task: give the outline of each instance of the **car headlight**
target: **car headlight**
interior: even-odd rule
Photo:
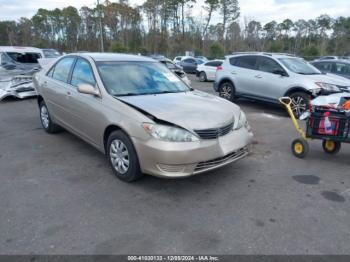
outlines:
[[[339,92],[340,90],[337,86],[332,84],[319,82],[316,82],[315,84],[324,90],[332,92]]]
[[[245,113],[242,111],[240,111],[240,114],[237,125],[235,129],[236,130],[241,129],[239,128],[245,127],[249,132],[251,129],[251,128],[247,120]]]
[[[150,134],[153,137],[157,139],[172,142],[192,142],[197,141],[199,140],[197,136],[186,130],[181,128],[170,126],[158,124],[147,123],[143,123],[142,125],[146,132]]]

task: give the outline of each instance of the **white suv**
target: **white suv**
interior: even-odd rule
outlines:
[[[220,96],[231,101],[239,97],[243,97],[275,103],[279,103],[278,98],[284,96],[290,96],[292,99],[292,107],[294,114],[298,117],[307,109],[308,103],[310,98],[323,94],[327,94],[339,92],[350,92],[350,80],[331,74],[324,74],[316,68],[301,58],[285,54],[263,53],[238,53],[233,55],[227,56],[221,67],[218,67],[214,84],[215,91],[219,92]]]

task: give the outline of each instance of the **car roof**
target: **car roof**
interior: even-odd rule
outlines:
[[[155,62],[157,61],[153,59],[148,57],[143,56],[126,54],[116,53],[101,53],[86,52],[82,53],[72,53],[68,55],[74,55],[84,57],[89,57],[93,59],[94,61],[99,62],[150,62]]]
[[[231,55],[226,56],[226,58],[236,57],[241,56],[263,56],[267,57],[282,58],[298,58],[298,57],[292,54],[282,53],[278,53],[260,52],[236,52]]]
[[[311,62],[314,63],[318,63],[329,62],[336,63],[334,62],[339,62],[347,64],[350,64],[350,61],[346,59],[324,59],[322,60],[318,60]]]
[[[15,46],[0,46],[0,52],[26,52],[41,53],[42,51],[41,49],[33,47]]]

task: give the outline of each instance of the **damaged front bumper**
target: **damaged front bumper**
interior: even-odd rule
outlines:
[[[0,81],[0,101],[5,98],[8,97],[15,97],[21,99],[29,97],[37,96],[37,93],[35,89],[33,84],[32,77],[30,76],[15,76],[17,77],[13,77],[10,81]]]

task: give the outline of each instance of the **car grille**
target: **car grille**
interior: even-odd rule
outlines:
[[[194,172],[197,173],[205,170],[212,169],[216,167],[220,166],[226,163],[231,162],[245,155],[249,152],[248,147],[244,147],[225,156],[211,160],[198,163],[196,167],[195,168]]]
[[[231,122],[231,123],[227,125],[220,128],[216,128],[199,130],[194,130],[195,133],[202,139],[215,139],[221,136],[223,136],[231,132],[233,129],[234,122]]]

